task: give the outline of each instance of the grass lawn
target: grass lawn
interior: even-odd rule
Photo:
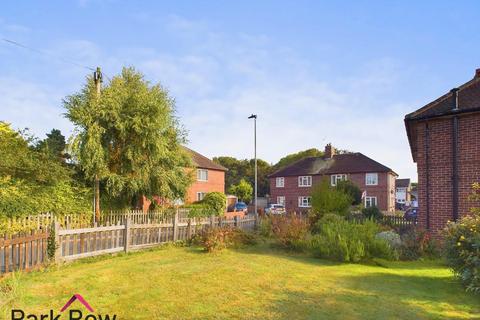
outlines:
[[[11,305],[35,313],[46,312],[51,308],[57,312],[74,293],[80,293],[98,313],[116,313],[119,319],[339,319],[480,319],[480,296],[465,293],[448,269],[436,262],[401,262],[387,263],[383,266],[350,264],[337,264],[271,249],[266,244],[246,249],[226,251],[215,255],[204,253],[195,248],[170,247],[114,257],[91,259],[28,274],[18,274],[0,281],[3,290],[12,288],[10,306],[3,307],[9,316]],[[74,301],[74,306],[80,308],[80,304]]]

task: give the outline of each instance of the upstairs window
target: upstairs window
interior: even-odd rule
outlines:
[[[334,174],[336,175],[331,175],[331,184],[332,186],[336,186],[338,181],[342,181],[347,180],[347,174]]]
[[[310,187],[312,184],[312,177],[310,176],[299,176],[298,179],[298,186],[301,187]]]
[[[284,179],[285,181],[284,177],[277,177],[276,180],[276,187],[279,188],[283,188],[284,186]]]
[[[365,184],[368,186],[373,186],[378,185],[378,173],[367,173],[366,176],[366,180]]]
[[[208,181],[208,170],[206,169],[197,169],[197,181]]]

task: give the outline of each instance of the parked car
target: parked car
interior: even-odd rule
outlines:
[[[265,208],[265,214],[270,215],[270,214],[274,215],[281,214],[285,214],[285,206],[281,204],[270,204],[266,207]]]
[[[418,210],[418,208],[414,207],[410,207],[412,208],[407,209],[404,214],[404,218],[408,220],[413,220],[417,218]]]
[[[246,215],[248,212],[248,206],[243,202],[237,202],[234,206],[234,212],[244,212]]]

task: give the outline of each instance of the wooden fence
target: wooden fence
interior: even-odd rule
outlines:
[[[188,240],[201,230],[205,228],[224,226],[230,226],[249,231],[255,229],[256,221],[255,216],[238,217],[227,219],[213,216],[204,218],[188,218],[188,212],[178,210],[173,212],[173,216],[163,213],[134,213],[124,213],[112,214],[110,218],[106,219],[99,224],[93,223],[86,227],[77,227],[82,224],[70,224],[63,220],[51,219],[54,228],[55,242],[57,246],[55,253],[55,262],[70,261],[82,258],[124,251],[128,252],[158,245],[164,243],[181,240]],[[47,261],[47,239],[49,235],[48,228],[40,226],[39,230],[34,230],[27,233],[21,233],[11,236],[0,237],[0,275],[17,270],[29,270],[42,265]]]
[[[376,222],[387,225],[401,227],[414,227],[418,224],[418,220],[416,218],[412,218],[408,219],[402,216],[394,216],[384,215],[376,220],[378,221]],[[348,218],[352,221],[361,222],[363,222],[368,219],[364,216],[362,215],[353,215]]]

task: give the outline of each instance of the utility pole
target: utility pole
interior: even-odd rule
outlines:
[[[256,133],[256,122],[257,116],[256,114],[252,114],[252,115],[247,118],[250,119],[254,119],[254,174],[255,178],[254,187],[254,203],[255,213],[256,217],[258,215],[257,200],[257,160]]]
[[[94,208],[95,213],[94,216],[94,222],[99,222],[100,218],[100,183],[98,174],[99,173],[95,174],[94,193],[94,203],[95,201]],[[99,102],[101,93],[102,74],[99,66],[96,70],[94,73],[94,80],[96,87],[96,94],[97,102]]]

